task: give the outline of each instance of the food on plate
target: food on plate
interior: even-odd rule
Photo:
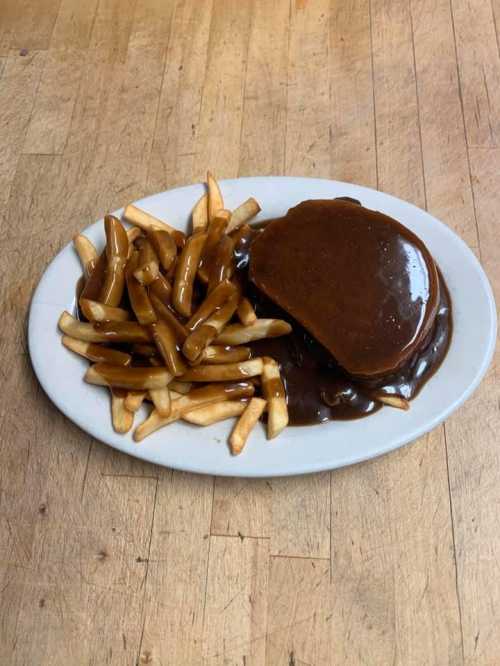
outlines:
[[[99,252],[83,234],[73,239],[83,267],[76,316],[64,311],[58,321],[64,347],[93,363],[83,376],[86,382],[107,388],[111,398],[111,420],[116,433],[129,433],[142,404],[150,404],[148,417],[132,431],[136,442],[179,419],[198,427],[237,417],[228,441],[231,453],[240,454],[260,419],[265,421],[268,440],[276,437],[289,425],[363,417],[386,405],[406,411],[415,395],[434,372],[446,353],[451,333],[451,308],[447,289],[429,251],[417,236],[388,216],[367,209],[348,197],[325,201],[306,201],[291,209],[284,217],[255,225],[250,223],[262,208],[252,196],[233,210],[227,210],[219,183],[209,171],[206,191],[194,205],[191,216],[192,232],[188,236],[132,203],[125,208],[122,221],[110,214],[104,220],[106,247]]]

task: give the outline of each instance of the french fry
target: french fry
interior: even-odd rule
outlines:
[[[107,262],[104,280],[98,300],[104,304],[115,307],[119,305],[122,298],[125,282],[125,266],[127,261],[129,244],[127,233],[119,220],[111,215],[106,215],[104,222],[106,237],[106,252]]]
[[[142,236],[142,231],[139,227],[133,226],[126,230],[127,235],[129,242],[129,255],[133,248],[133,244],[138,238]]]
[[[136,322],[129,321],[125,322],[105,322],[87,323],[79,321],[65,311],[61,314],[58,325],[62,332],[71,337],[80,340],[97,343],[102,342],[150,342],[150,338],[149,333]]]
[[[186,324],[186,328],[190,331],[194,330],[199,326],[221,306],[232,296],[236,293],[236,288],[230,281],[223,281],[209,294],[206,297],[199,307]]]
[[[107,263],[106,251],[103,251],[99,257],[92,272],[89,276],[80,295],[80,299],[98,300],[104,280]]]
[[[229,233],[246,223],[260,212],[261,208],[257,201],[252,196],[233,211],[231,219],[226,232]]]
[[[228,299],[226,303],[221,307],[202,324],[187,337],[183,345],[182,350],[184,354],[189,361],[195,361],[201,353],[221,332],[233,315],[236,310],[238,303],[238,294],[236,293]]]
[[[147,391],[128,391],[125,398],[124,405],[126,409],[132,412],[138,411],[147,395]]]
[[[87,342],[64,335],[62,336],[62,344],[67,348],[85,358],[93,362],[105,362],[113,365],[126,366],[130,365],[132,358],[130,354],[99,345],[95,343]]]
[[[263,370],[263,361],[260,357],[236,363],[213,365],[202,365],[188,370],[180,377],[181,381],[200,382],[215,382],[241,380],[260,375]]]
[[[145,231],[152,229],[164,230],[170,233],[177,231],[165,222],[162,221],[132,204],[126,205],[123,216],[127,221]]]
[[[166,277],[159,271],[157,278],[152,282],[148,285],[149,292],[154,294],[160,301],[166,305],[170,303],[171,299],[172,292],[172,288],[170,283]]]
[[[266,407],[266,400],[259,398],[253,397],[248,404],[238,420],[229,438],[229,442],[232,454],[236,455],[240,454],[244,447],[250,434],[264,411]]]
[[[162,230],[152,229],[147,232],[148,238],[164,270],[168,271],[172,264],[175,260],[177,255],[177,246],[171,234]]]
[[[276,337],[289,334],[293,328],[288,323],[282,320],[272,319],[257,319],[253,324],[246,326],[239,324],[234,324],[227,326],[223,332],[218,335],[215,341],[219,345],[229,345],[234,346],[247,343],[265,338]]]
[[[168,386],[162,388],[149,390],[149,396],[153,404],[155,409],[161,417],[168,417],[171,412],[171,399],[169,390]]]
[[[182,419],[192,424],[202,426],[208,426],[220,421],[237,416],[241,415],[246,406],[246,402],[242,401],[228,401],[224,402],[214,403],[199,408],[184,414]]]
[[[114,430],[118,433],[124,434],[132,428],[134,420],[134,414],[125,407],[126,392],[121,389],[110,388],[111,398],[111,404],[112,422]]]
[[[198,407],[209,404],[229,400],[235,400],[245,397],[251,397],[255,390],[253,384],[246,382],[226,385],[222,384],[216,385],[209,385],[199,389],[195,389],[181,398],[172,401],[171,409],[171,413],[169,417],[161,417],[156,410],[153,410],[149,417],[141,424],[137,427],[134,433],[134,440],[137,442],[141,441],[147,436],[159,429],[183,417],[183,415]]]
[[[159,260],[151,242],[148,239],[144,238],[140,240],[140,248],[137,260],[137,264],[133,272],[135,279],[142,285],[148,285],[157,279],[159,272]]]
[[[151,330],[153,338],[159,352],[164,360],[167,367],[173,376],[179,376],[185,373],[186,369],[186,365],[182,359],[177,347],[175,334],[165,321],[160,320],[156,323],[151,325]]]
[[[93,300],[81,298],[79,302],[80,308],[84,316],[90,321],[126,321],[130,319],[129,313],[127,310],[117,307],[108,306]]]
[[[191,305],[192,301],[193,285],[197,270],[200,257],[206,238],[206,233],[197,233],[188,238],[177,263],[173,289],[172,302],[175,309],[182,315],[188,317],[191,315]]]
[[[234,272],[235,267],[234,254],[234,242],[229,236],[223,235],[219,241],[214,251],[213,259],[209,268],[209,272],[208,293],[214,290],[217,285],[231,277]]]
[[[208,194],[204,193],[200,198],[195,205],[192,212],[192,225],[193,233],[200,231],[205,231],[207,227],[208,221]]]
[[[218,183],[209,170],[207,174],[208,202],[208,218],[209,222],[213,219],[215,215],[219,210],[224,208],[224,200]]]
[[[84,378],[89,383],[97,385],[117,387],[132,390],[149,390],[158,388],[162,388],[168,385],[172,378],[171,374],[164,368],[152,367],[127,367],[115,366],[105,363],[97,363],[88,368]]]
[[[188,382],[178,381],[180,380],[173,379],[169,385],[169,387],[171,390],[181,394],[188,394],[192,387],[192,383]]]
[[[145,286],[138,281],[135,276],[137,269],[139,258],[139,253],[134,251],[131,256],[127,265],[125,276],[128,294],[131,307],[139,323],[143,325],[148,325],[156,322],[157,317],[150,300],[147,292]]]
[[[229,211],[220,210],[209,223],[207,230],[207,237],[200,260],[198,270],[198,275],[203,282],[208,282],[210,271],[210,267],[213,260],[214,252],[227,227],[231,215]]]
[[[81,262],[85,274],[88,278],[94,269],[98,259],[98,254],[96,249],[92,242],[85,236],[81,234],[79,234],[73,238],[73,243]]]
[[[267,430],[268,439],[272,439],[278,435],[288,424],[289,420],[285,390],[282,382],[278,365],[274,359],[265,356],[263,366],[263,371],[261,377],[263,397],[267,400],[268,411]]]
[[[240,346],[231,348],[216,345],[206,347],[201,353],[200,358],[200,362],[206,364],[210,364],[233,363],[248,360],[251,356],[251,351],[249,347]]]
[[[392,394],[388,394],[381,392],[377,392],[372,395],[373,399],[379,402],[392,407],[406,411],[410,409],[410,404],[408,400],[399,395]]]
[[[177,340],[182,345],[188,336],[189,332],[183,324],[178,319],[176,315],[168,305],[164,305],[154,293],[150,293],[150,298],[153,306],[159,319],[164,320],[170,327],[174,333]]]
[[[240,302],[237,309],[237,315],[241,323],[245,326],[249,326],[253,324],[257,321],[257,316],[253,307],[247,297],[243,297]]]
[[[135,343],[137,344],[133,344],[131,350],[132,354],[148,358],[148,357],[155,356],[159,353],[155,344],[139,343]]]

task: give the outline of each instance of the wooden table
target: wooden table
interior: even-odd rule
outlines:
[[[0,8],[0,205],[1,234],[0,571],[0,665],[267,665],[272,666],[500,664],[500,381],[494,367],[472,399],[442,427],[412,445],[375,461],[331,473],[266,482],[194,476],[162,469],[119,454],[81,432],[52,406],[34,377],[26,350],[26,320],[31,293],[50,259],[80,230],[107,212],[150,193],[201,180],[208,165],[221,177],[278,174],[330,177],[376,187],[428,209],[460,235],[480,258],[500,299],[500,241],[498,211],[500,184],[500,0],[257,0],[2,0]]]

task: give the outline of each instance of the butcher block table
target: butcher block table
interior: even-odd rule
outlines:
[[[500,300],[500,1],[486,0],[0,0],[0,220],[1,224],[0,577],[0,664],[9,666],[152,665],[194,666],[467,665],[500,665],[500,378],[494,363],[478,391],[447,423],[411,445],[376,460],[341,470],[294,478],[250,480],[198,476],[160,468],[120,454],[86,435],[55,409],[36,381],[27,352],[26,323],[31,294],[49,261],[79,230],[125,203],[165,189],[203,180],[208,166],[219,178],[279,174],[333,178],[378,188],[425,208],[460,235],[480,259]]]

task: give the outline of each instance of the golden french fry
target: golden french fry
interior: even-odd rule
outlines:
[[[242,401],[225,401],[227,402],[212,403],[206,406],[200,407],[192,411],[185,413],[182,418],[186,421],[195,425],[203,426],[207,426],[226,419],[241,415],[246,406],[246,402]]]
[[[177,340],[182,345],[188,336],[189,332],[183,324],[178,319],[176,315],[168,305],[164,305],[154,293],[150,293],[150,298],[153,306],[159,319],[163,320],[167,323],[174,333]]]
[[[281,377],[278,365],[274,359],[266,357],[263,360],[263,369],[261,377],[262,391],[265,399],[267,400],[268,410],[267,433],[268,439],[274,438],[288,425],[289,419],[284,386]]]
[[[137,260],[137,264],[133,272],[135,279],[142,285],[148,285],[157,279],[159,272],[159,260],[151,242],[146,238],[142,238],[137,244],[140,248]]]
[[[164,230],[170,233],[177,231],[173,227],[155,217],[132,204],[126,205],[123,216],[127,221],[145,231],[152,229]]]
[[[210,364],[233,363],[248,360],[251,356],[251,351],[249,347],[240,346],[233,348],[215,345],[206,347],[201,353],[200,358],[200,362],[206,364]]]
[[[134,439],[138,442],[159,429],[183,417],[184,414],[200,406],[228,400],[235,400],[240,398],[252,396],[255,390],[253,384],[246,382],[226,385],[222,384],[205,386],[199,389],[195,389],[186,395],[173,401],[171,407],[171,413],[169,417],[161,417],[156,410],[153,410],[149,417],[141,424],[137,427],[134,433]]]
[[[153,338],[158,350],[163,358],[168,369],[175,376],[181,376],[186,370],[186,365],[182,359],[177,347],[177,343],[175,334],[165,321],[160,320],[156,323],[151,325],[151,330]]]
[[[195,234],[188,238],[177,263],[173,289],[172,302],[177,312],[184,316],[189,317],[191,314],[191,309],[193,286],[201,253],[206,239],[206,233],[201,233]]]
[[[93,300],[81,298],[79,302],[80,308],[84,316],[90,321],[126,321],[130,319],[129,313],[127,310],[117,307],[108,306]]]
[[[139,227],[133,226],[126,230],[127,235],[129,242],[129,255],[133,248],[133,244],[138,238],[142,236],[142,231]]]
[[[247,297],[243,297],[240,302],[237,309],[237,315],[242,325],[247,326],[254,324],[257,320],[257,316],[253,307]]]
[[[388,394],[381,392],[377,392],[372,394],[373,399],[386,405],[406,411],[410,409],[410,405],[409,401],[404,398],[400,395]]]
[[[160,272],[159,273],[156,279],[148,285],[149,292],[154,294],[160,301],[166,305],[170,303],[171,299],[172,289],[171,285],[167,278]]]
[[[186,328],[190,331],[194,330],[210,316],[215,310],[221,306],[232,296],[236,293],[236,287],[230,281],[223,281],[209,294],[206,297],[199,307],[186,324]]]
[[[201,365],[187,370],[181,377],[181,381],[202,382],[209,382],[230,381],[250,378],[261,374],[263,370],[263,361],[260,357],[237,363],[210,365]]]
[[[110,388],[111,398],[111,404],[112,422],[114,430],[118,433],[124,434],[132,428],[134,420],[134,414],[125,407],[126,392],[120,389]]]
[[[62,332],[71,337],[88,342],[149,342],[151,338],[146,330],[140,326],[137,322],[97,322],[93,324],[79,321],[65,311],[61,314],[58,325]]]
[[[208,194],[204,193],[200,198],[195,205],[192,212],[192,225],[193,233],[200,231],[205,231],[207,227],[208,221]]]
[[[238,455],[242,451],[253,428],[254,428],[266,407],[266,400],[254,397],[249,402],[246,408],[241,415],[232,432],[229,439],[230,448],[233,455]]]
[[[194,331],[190,333],[184,342],[182,349],[185,357],[190,361],[195,361],[201,353],[221,332],[233,315],[237,307],[239,295],[236,293],[228,299],[228,301]]]
[[[293,328],[288,323],[282,320],[272,319],[257,319],[253,324],[246,326],[239,324],[233,324],[226,327],[224,331],[217,336],[216,340],[216,344],[223,345],[235,345],[246,344],[253,341],[265,338],[276,337],[289,334]]]
[[[82,264],[83,269],[86,276],[89,277],[96,265],[98,258],[97,250],[93,244],[88,238],[81,234],[79,234],[73,238],[73,243]]]
[[[171,412],[171,398],[168,386],[162,388],[149,390],[149,396],[153,404],[155,409],[161,417],[168,417]]]
[[[258,202],[252,197],[251,197],[233,211],[231,219],[226,232],[229,233],[246,223],[260,212],[261,208]]]
[[[198,274],[201,280],[206,283],[209,279],[210,269],[213,259],[214,252],[227,227],[231,215],[229,211],[222,210],[217,212],[213,219],[209,222],[207,230],[207,237],[200,260],[198,270]]]
[[[208,201],[208,218],[209,222],[213,219],[215,215],[219,210],[224,208],[224,202],[220,188],[216,180],[209,170],[207,173]]]
[[[147,391],[128,391],[125,398],[124,405],[126,409],[132,412],[138,411],[147,395]]]
[[[93,362],[105,362],[113,365],[126,366],[130,365],[132,358],[130,354],[89,342],[63,335],[62,339],[62,343],[65,347],[89,360]]]
[[[119,305],[122,298],[125,282],[125,268],[128,255],[129,243],[127,234],[123,226],[119,220],[111,215],[106,215],[104,222],[106,237],[106,252],[107,262],[104,280],[98,300],[104,304],[115,307]]]
[[[148,238],[164,270],[168,271],[172,264],[175,260],[177,255],[177,247],[172,235],[167,232],[162,230],[153,229],[148,231]]]
[[[94,268],[88,278],[80,295],[80,299],[98,300],[104,281],[107,263],[106,251],[102,252],[97,261]]]
[[[173,391],[175,391],[180,394],[188,394],[191,389],[193,385],[189,382],[184,382],[174,379],[173,379],[169,385],[169,388]]]
[[[152,344],[142,343],[137,343],[132,345],[131,352],[136,355],[148,358],[148,357],[157,356],[158,352],[156,345]]]
[[[168,385],[172,378],[171,374],[165,368],[153,367],[129,367],[115,366],[105,363],[98,363],[88,368],[84,378],[87,382],[97,385],[110,386],[132,390],[148,390],[158,388],[162,388]]]
[[[148,325],[156,322],[157,317],[152,305],[145,287],[136,279],[135,274],[136,273],[139,259],[139,253],[134,251],[131,256],[127,265],[126,272],[126,282],[129,299],[131,307],[139,323],[143,325]]]
[[[217,285],[231,277],[235,270],[234,249],[234,242],[229,236],[223,235],[220,239],[214,251],[213,259],[209,268],[209,272],[208,293],[214,290]]]

